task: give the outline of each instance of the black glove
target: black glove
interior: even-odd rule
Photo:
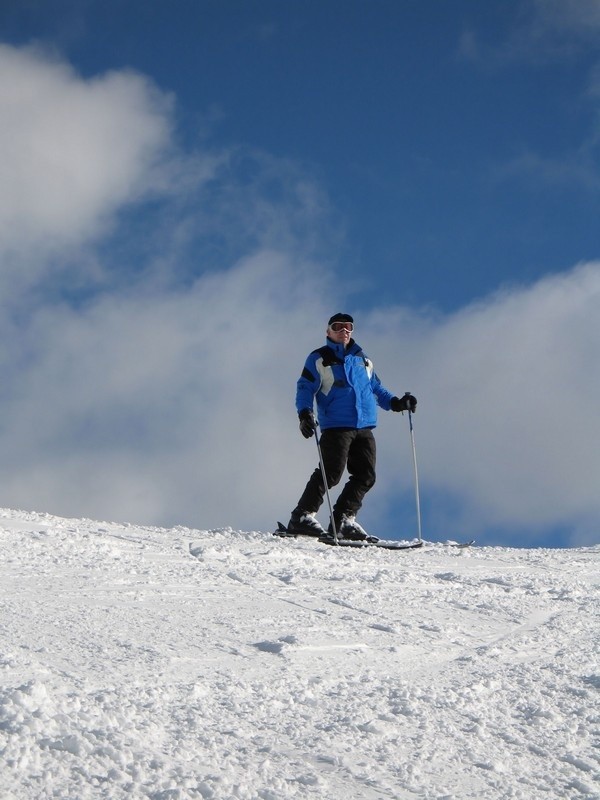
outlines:
[[[303,436],[308,439],[314,435],[316,428],[316,424],[313,412],[309,409],[304,409],[299,412],[300,430]]]
[[[392,411],[399,412],[410,411],[411,413],[415,413],[417,404],[417,399],[411,394],[408,391],[402,398],[394,397],[392,398],[390,407]]]

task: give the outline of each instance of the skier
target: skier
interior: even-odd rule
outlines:
[[[356,520],[355,515],[361,507],[364,496],[375,483],[376,448],[373,433],[377,420],[377,404],[384,410],[415,412],[417,399],[408,393],[401,398],[394,396],[382,385],[373,368],[373,364],[353,338],[354,320],[349,314],[337,313],[328,320],[326,345],[310,353],[297,383],[296,404],[301,434],[307,439],[315,435],[316,425],[313,409],[316,397],[318,422],[322,432],[320,443],[324,468],[329,488],[338,484],[346,467],[350,476],[333,506],[333,518],[339,538],[377,541],[375,537],[370,537]],[[333,536],[331,520],[327,534],[315,517],[326,494],[321,470],[319,465],[312,474],[288,524],[288,532]]]

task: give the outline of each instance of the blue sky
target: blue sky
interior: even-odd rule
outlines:
[[[420,398],[415,424],[426,537],[476,536],[481,543],[568,545],[598,541],[597,442],[600,211],[600,2],[592,0],[310,2],[19,0],[0,7],[0,109],[5,125],[0,198],[2,325],[3,505],[136,522],[263,529],[290,512],[314,463],[314,450],[297,433],[293,407],[294,381],[309,350],[321,344],[327,316],[343,308],[357,318],[356,338],[371,356],[384,383],[399,394],[408,389]],[[378,482],[360,518],[373,531],[410,535],[415,525],[406,419],[382,414]]]

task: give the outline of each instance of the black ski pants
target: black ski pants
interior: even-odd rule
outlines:
[[[376,448],[375,439],[371,428],[360,429],[332,428],[322,431],[320,443],[324,466],[329,489],[339,483],[347,467],[349,478],[333,507],[334,517],[338,522],[342,515],[355,515],[360,508],[365,495],[375,484]],[[311,513],[318,511],[324,500],[325,490],[321,469],[319,464],[312,474],[298,503],[298,508]]]

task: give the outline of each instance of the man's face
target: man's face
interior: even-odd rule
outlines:
[[[351,337],[353,330],[353,324],[349,322],[334,322],[327,328],[327,336],[336,343],[347,345]]]

